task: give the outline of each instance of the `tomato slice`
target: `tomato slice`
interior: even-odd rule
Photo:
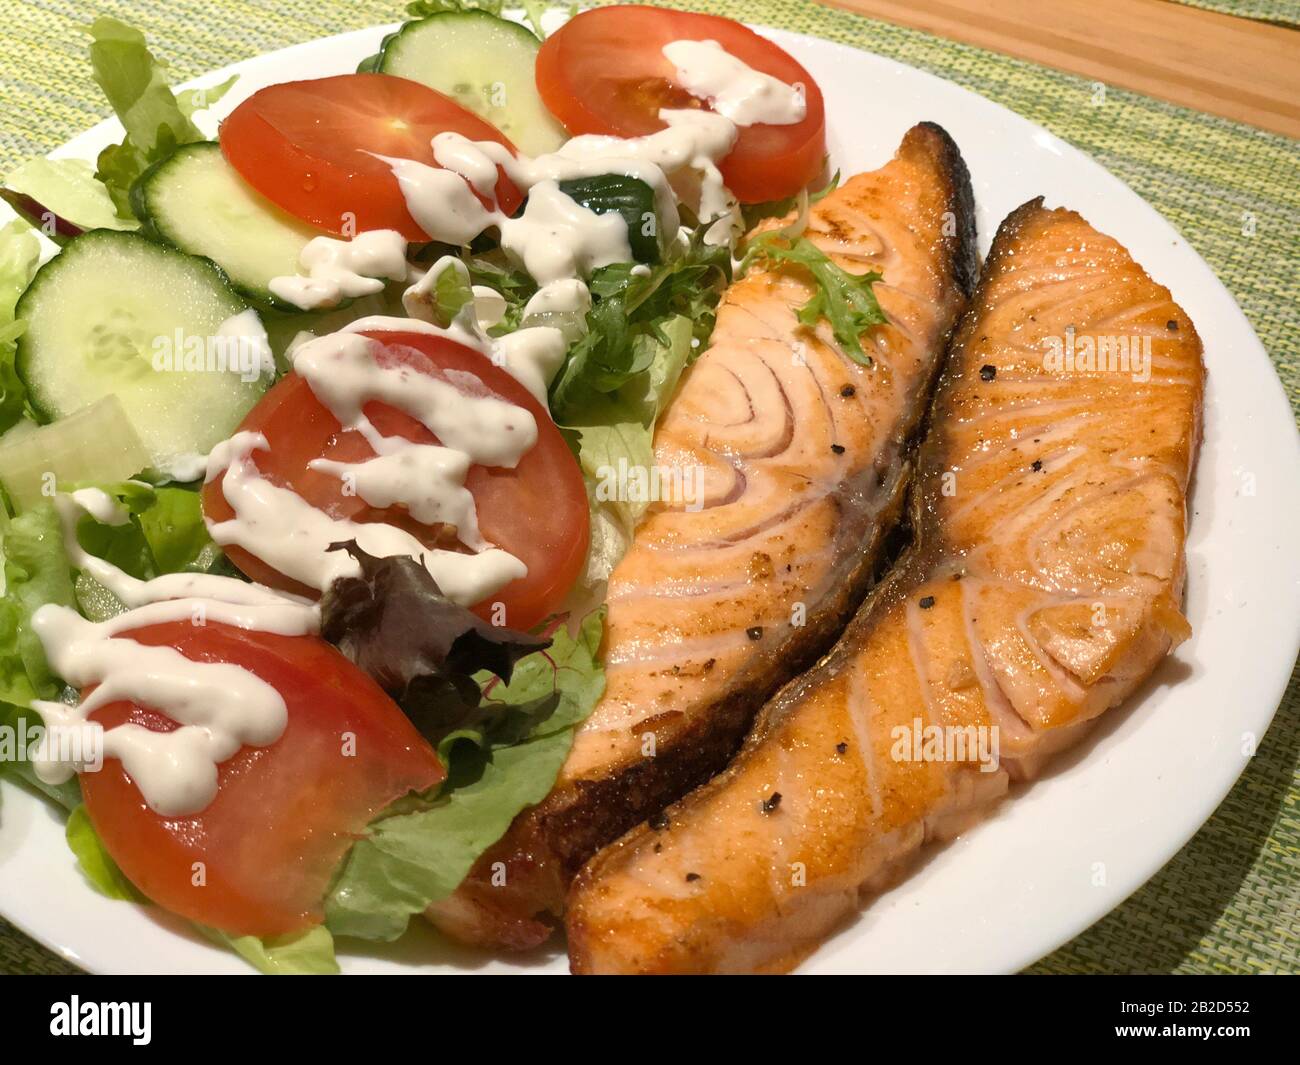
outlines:
[[[409,213],[396,178],[381,157],[410,159],[436,167],[430,140],[440,132],[455,131],[475,140],[492,140],[515,149],[495,127],[434,90],[407,79],[376,73],[361,73],[272,85],[257,92],[239,105],[220,127],[220,143],[226,159],[254,189],[294,216],[333,234],[394,228],[411,242],[429,239]],[[496,190],[501,209],[511,215],[523,200],[518,190],[502,172]]]
[[[187,620],[152,625],[123,635],[145,645],[173,647],[195,661],[236,663],[280,691],[288,708],[287,727],[278,741],[264,748],[245,747],[218,768],[218,797],[198,815],[167,818],[152,811],[118,760],[107,760],[99,771],[80,775],[87,813],[103,843],[129,880],[155,903],[188,919],[235,934],[278,935],[319,923],[326,891],[350,844],[377,814],[399,797],[437,785],[446,775],[434,751],[379,686],[330,645],[317,638],[248,631],[215,622],[196,627]],[[119,700],[92,715],[108,729],[128,721],[155,731],[171,731],[177,724],[155,709]]]
[[[675,83],[675,66],[661,53],[664,46],[676,40],[713,40],[749,66],[792,85],[803,84],[807,103],[806,117],[798,124],[741,126],[736,145],[720,166],[727,184],[742,203],[753,203],[790,197],[819,176],[827,153],[823,97],[811,75],[780,47],[730,19],[711,15],[671,11],[639,5],[620,5],[583,11],[544,41],[536,61],[536,84],[547,107],[572,134],[610,134],[627,137],[644,135],[665,127],[658,114],[659,109],[708,107]]]
[[[518,557],[528,568],[527,575],[510,583],[475,608],[484,618],[500,622],[493,605],[502,604],[505,625],[528,630],[556,610],[576,579],[585,559],[589,536],[589,513],[583,478],[576,460],[548,413],[522,385],[475,350],[432,334],[408,332],[367,332],[376,342],[375,355],[384,365],[406,364],[423,373],[449,377],[463,392],[468,374],[477,379],[484,392],[529,410],[538,425],[538,440],[513,469],[472,465],[465,484],[474,497],[480,529],[485,539]],[[307,468],[312,459],[324,457],[344,462],[363,462],[375,453],[356,431],[344,429],[301,377],[291,373],[275,384],[245,418],[239,429],[263,433],[271,448],[252,455],[262,477],[291,490],[335,518],[396,523],[429,546],[449,547],[447,530],[419,525],[403,508],[375,509],[355,494],[347,494],[339,477]],[[423,424],[389,405],[372,402],[364,410],[379,432],[425,443],[439,442]],[[235,545],[227,546],[226,554],[247,576],[261,583],[300,594],[315,594]],[[220,476],[203,487],[203,508],[209,521],[224,521],[235,515],[220,489]]]

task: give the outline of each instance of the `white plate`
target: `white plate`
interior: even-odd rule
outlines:
[[[1209,375],[1205,440],[1193,494],[1187,610],[1195,634],[1133,700],[1104,719],[1093,739],[970,834],[932,855],[914,876],[873,904],[802,967],[810,972],[1009,972],[1027,965],[1081,932],[1146,881],[1192,836],[1225,796],[1249,759],[1242,751],[1267,728],[1291,672],[1300,635],[1300,449],[1291,411],[1265,352],[1242,313],[1206,264],[1148,204],[1092,160],[1025,119],[953,84],[887,59],[806,36],[769,32],[814,74],[826,97],[833,164],[846,174],[877,168],[889,158],[905,130],[923,118],[941,123],[960,146],[973,177],[982,249],[986,250],[999,220],[1036,194],[1077,210],[1098,228],[1118,238],[1191,315],[1204,342]],[[0,913],[38,940],[85,968],[100,972],[241,972],[244,963],[148,910],[101,898],[82,882],[62,837],[61,820],[41,801],[6,784],[0,826]],[[224,114],[252,91],[274,82],[346,72],[374,50],[384,30],[371,29],[297,46],[226,68],[195,83],[213,85],[234,71],[242,77],[218,110]],[[376,952],[340,954],[345,972],[565,970],[560,951],[520,964],[454,950],[422,926],[399,945]],[[122,134],[114,120],[78,136],[58,153],[90,158]]]

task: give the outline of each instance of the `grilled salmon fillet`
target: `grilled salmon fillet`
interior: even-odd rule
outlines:
[[[888,320],[861,337],[873,365],[860,365],[841,352],[826,322],[808,330],[795,314],[817,291],[800,267],[751,270],[725,292],[709,347],[688,371],[656,431],[655,456],[667,482],[701,486],[689,502],[653,509],[610,579],[604,655],[607,683],[604,696],[582,727],[553,791],[545,801],[520,815],[504,839],[485,854],[455,896],[434,906],[429,915],[445,931],[466,941],[519,950],[547,938],[552,926],[536,915],[561,913],[568,883],[590,855],[727,765],[765,700],[828,649],[864,597],[906,498],[915,444],[949,334],[974,285],[977,266],[970,178],[956,146],[941,128],[925,122],[908,131],[893,159],[877,171],[856,176],[813,206],[805,235],[847,272],[883,274],[873,289]]]
[[[568,933],[573,970],[580,973],[782,971],[798,962],[871,892],[894,880],[925,841],[960,831],[1006,793],[1010,780],[1032,776],[1050,754],[1079,739],[1097,716],[1121,701],[1190,630],[1180,611],[1188,486],[1199,438],[1204,373],[1199,338],[1186,315],[1116,242],[1067,209],[1046,210],[1037,199],[1004,221],[942,374],[911,505],[916,538],[887,578],[878,585],[829,655],[767,704],[730,768],[666,812],[656,827],[642,826],[599,854],[581,873],[569,898]]]

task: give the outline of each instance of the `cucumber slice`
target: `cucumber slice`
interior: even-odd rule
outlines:
[[[219,344],[222,326],[248,308],[215,265],[132,233],[96,230],[77,237],[39,270],[14,310],[28,324],[17,345],[16,366],[39,420],[51,421],[69,416],[105,396],[116,395],[149,454],[153,468],[165,476],[179,476],[233,431],[270,382],[266,372],[253,377],[249,363],[229,370],[230,347]]]
[[[407,24],[384,41],[377,70],[425,84],[489,121],[526,155],[537,155],[555,150],[566,138],[563,128],[548,113],[535,87],[534,66],[540,42],[526,27],[479,10],[443,12]]]
[[[79,483],[113,483],[133,477],[149,466],[151,459],[117,397],[109,395],[57,422],[18,433],[10,432],[0,439],[0,482],[21,510],[39,503],[50,491]]]
[[[297,274],[303,247],[320,232],[292,217],[249,187],[225,159],[218,144],[205,142],[182,146],[170,156],[147,169],[131,187],[131,205],[149,231],[183,252],[212,259],[224,270],[234,287],[261,304],[296,310],[276,299],[268,288],[271,278]]]

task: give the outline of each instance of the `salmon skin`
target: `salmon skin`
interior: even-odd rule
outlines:
[[[1199,339],[1188,317],[1118,244],[1066,209],[1046,210],[1039,199],[1022,206],[1004,221],[944,368],[911,502],[916,540],[868,599],[831,653],[767,705],[729,770],[669,809],[655,828],[642,826],[599,854],[580,874],[568,902],[571,967],[578,973],[665,973],[787,970],[805,956],[868,894],[895,880],[927,839],[949,837],[979,817],[1007,791],[1009,780],[1031,777],[1050,754],[1078,740],[1100,713],[1120,702],[1190,630],[1181,613],[1187,490],[1199,440],[1204,373]]]
[[[882,273],[873,289],[888,321],[863,335],[869,368],[843,355],[825,321],[812,330],[800,325],[795,314],[817,291],[801,267],[752,269],[725,292],[709,347],[690,368],[656,431],[655,451],[663,482],[696,485],[695,497],[653,509],[610,579],[604,653],[606,694],[581,728],[551,796],[519,817],[503,840],[485,854],[457,893],[430,910],[435,923],[458,939],[498,947],[527,949],[553,930],[538,914],[560,914],[569,881],[593,853],[727,765],[766,699],[829,648],[865,595],[905,501],[914,450],[948,338],[973,287],[977,266],[970,178],[956,146],[939,126],[923,122],[907,132],[894,158],[878,171],[856,176],[812,207],[805,235],[846,271]]]

